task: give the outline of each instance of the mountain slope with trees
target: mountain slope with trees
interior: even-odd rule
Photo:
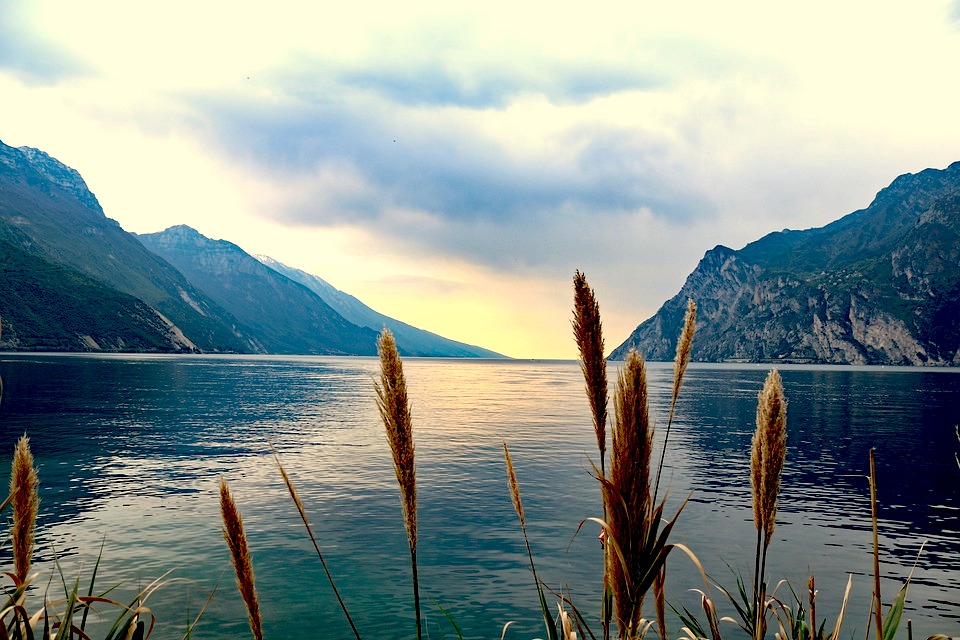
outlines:
[[[103,210],[78,173],[42,152],[28,147],[18,149],[0,144],[0,239],[8,248],[10,259],[17,263],[16,270],[0,272],[8,292],[24,287],[31,280],[42,289],[40,297],[33,297],[27,292],[20,302],[44,300],[46,307],[34,307],[28,311],[37,318],[46,315],[52,324],[35,326],[54,327],[53,317],[65,303],[69,292],[75,312],[105,316],[107,308],[100,308],[101,295],[111,290],[136,300],[163,318],[163,336],[169,329],[186,337],[171,344],[172,350],[231,351],[258,351],[256,340],[238,330],[234,319],[193,286],[172,266],[148,251],[133,237],[104,215]],[[25,348],[33,339],[46,340],[22,325],[18,332],[21,342],[15,345],[4,340],[4,347]],[[118,335],[111,338],[102,335],[104,343],[123,349],[127,342]],[[98,285],[71,291],[68,281]],[[51,276],[50,265],[55,266],[63,277],[59,283]],[[7,308],[5,320],[15,331],[14,316]],[[102,318],[109,327],[119,320]]]

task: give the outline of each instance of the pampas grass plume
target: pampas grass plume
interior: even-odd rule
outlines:
[[[606,361],[604,357],[604,343],[598,302],[583,273],[577,270],[574,277],[574,307],[573,330],[580,356],[579,360],[586,384],[586,392],[592,411],[600,458],[600,473],[604,474],[604,459],[606,448],[607,392]]]
[[[697,307],[693,300],[688,300],[683,328],[677,342],[674,364],[674,373],[672,397],[666,431],[661,449],[661,454],[657,470],[653,496],[655,502],[658,496],[668,442],[677,403],[685,372],[691,358],[693,338],[695,332]]]
[[[506,442],[503,442],[503,447],[508,477],[508,483],[512,502],[520,520],[521,527],[525,535],[525,519],[517,480],[513,463]]]
[[[693,300],[688,300],[683,329],[677,343],[674,365],[674,378],[671,411],[671,422],[675,405],[678,398],[684,374],[690,361],[692,349],[692,343],[695,331],[697,307]]]
[[[396,477],[401,490],[403,511],[410,545],[415,547],[417,540],[416,489],[415,474],[414,447],[412,433],[412,421],[402,364],[393,334],[385,328],[379,338],[377,344],[381,367],[380,381],[375,384],[378,408],[386,429],[387,439],[392,452]]]
[[[19,440],[15,448],[11,469],[10,489],[13,517],[11,534],[15,573],[20,582],[25,580],[29,571],[34,543],[35,526],[39,503],[38,478],[29,444],[29,438],[24,434]]]
[[[609,481],[606,485],[606,509],[611,538],[617,542],[623,555],[622,563],[608,556],[608,568],[621,637],[626,637],[638,626],[643,594],[637,594],[634,587],[639,581],[640,575],[626,575],[625,570],[638,573],[641,569],[639,561],[651,512],[650,479],[650,462],[652,446],[652,433],[649,420],[647,385],[643,360],[635,351],[631,351],[618,378],[614,402],[615,414],[615,427],[612,434],[612,450]]]
[[[786,416],[787,404],[780,375],[774,368],[767,376],[762,390],[759,394],[756,418],[756,428],[751,447],[751,482],[754,517],[757,534],[754,581],[754,640],[762,640],[765,629],[764,603],[766,589],[764,580],[767,551],[774,533],[780,480],[786,452]]]
[[[378,338],[377,345],[381,367],[380,381],[375,383],[378,408],[386,430],[387,437],[392,453],[396,477],[401,490],[403,512],[410,550],[418,640],[422,637],[417,556],[417,515],[414,447],[412,432],[412,421],[402,364],[394,337],[391,331],[385,327]]]
[[[757,427],[753,439],[751,451],[751,473],[755,526],[763,530],[766,544],[768,544],[774,532],[781,475],[786,453],[786,418],[787,402],[784,396],[783,384],[779,374],[774,368],[769,374],[759,395],[756,422]]]
[[[236,573],[237,585],[247,609],[250,628],[256,640],[263,640],[262,623],[254,580],[253,569],[241,516],[225,479],[221,476],[219,485],[221,512],[224,526],[223,536],[230,550],[232,562]]]

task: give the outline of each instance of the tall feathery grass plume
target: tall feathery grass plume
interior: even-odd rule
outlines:
[[[674,373],[672,395],[670,410],[659,462],[657,472],[653,498],[656,501],[659,490],[667,445],[678,399],[685,372],[691,358],[693,338],[695,334],[697,306],[693,300],[688,300],[683,328],[677,342],[674,364]]]
[[[767,376],[762,390],[759,394],[756,421],[756,428],[751,447],[751,483],[755,526],[757,530],[754,583],[754,597],[756,616],[754,636],[757,640],[763,637],[764,631],[763,601],[765,592],[764,577],[767,551],[774,533],[781,476],[786,453],[786,421],[787,401],[784,395],[782,380],[777,370],[773,368]]]
[[[410,550],[418,640],[421,638],[421,622],[417,554],[417,520],[414,445],[412,433],[412,421],[402,364],[392,332],[385,327],[377,340],[377,345],[381,368],[379,382],[375,382],[378,408],[386,430],[387,437],[392,453],[396,477],[400,487],[403,512]]]
[[[28,435],[24,434],[16,444],[11,467],[10,492],[10,499],[13,515],[13,521],[11,531],[11,541],[14,560],[14,572],[20,582],[26,580],[30,567],[35,538],[35,529],[39,503],[39,480],[30,448]]]
[[[585,383],[585,390],[590,405],[599,454],[599,466],[596,470],[601,482],[605,481],[606,430],[608,415],[608,388],[599,304],[583,273],[577,269],[573,277],[574,295],[574,303],[572,327],[579,354],[579,360]],[[608,572],[608,547],[604,546],[604,566],[601,620],[603,627],[603,640],[608,640],[612,606]],[[603,520],[607,521],[606,500],[603,500]]]
[[[609,476],[604,488],[610,541],[616,545],[618,553],[607,553],[608,572],[615,606],[615,615],[621,639],[635,637],[640,623],[640,616],[645,590],[641,586],[649,566],[644,557],[644,551],[649,535],[653,513],[650,490],[650,466],[652,446],[652,433],[649,416],[647,384],[643,360],[635,351],[631,351],[624,364],[624,368],[618,375],[614,404],[615,415]]]
[[[238,589],[247,608],[249,624],[255,640],[263,640],[262,622],[254,580],[253,569],[241,516],[225,479],[221,476],[219,484],[221,513],[224,527],[223,536],[230,550],[232,563],[235,570]]]
[[[574,305],[573,330],[579,353],[580,364],[585,380],[586,392],[592,412],[600,459],[600,470],[601,476],[605,474],[604,460],[606,449],[606,434],[608,391],[604,353],[604,343],[598,302],[583,273],[577,270],[574,276]]]

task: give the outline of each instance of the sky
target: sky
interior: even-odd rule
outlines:
[[[318,276],[383,313],[436,333],[521,358],[576,358],[570,327],[573,273],[582,270],[598,296],[609,351],[678,291],[705,252],[719,244],[737,249],[772,231],[818,227],[866,205],[897,176],[960,161],[960,82],[960,0],[899,2],[838,0],[785,3],[746,0],[673,2],[425,2],[168,2],[0,0],[0,142],[39,148],[79,171],[109,216],[133,233],[151,233],[181,223]]]

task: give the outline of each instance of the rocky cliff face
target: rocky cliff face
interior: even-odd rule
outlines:
[[[708,251],[678,294],[638,328],[610,356],[619,360],[632,348],[652,360],[672,360],[687,298],[699,303],[698,330],[693,353],[694,360],[721,362],[725,361],[937,365],[960,365],[960,202],[960,163],[955,163],[943,171],[931,170],[901,176],[879,193],[871,205],[820,229],[775,232],[737,251],[720,246]]]
[[[18,148],[24,158],[31,167],[53,184],[74,196],[79,201],[91,209],[103,215],[103,209],[95,196],[88,188],[86,183],[78,172],[38,149],[24,146]]]

